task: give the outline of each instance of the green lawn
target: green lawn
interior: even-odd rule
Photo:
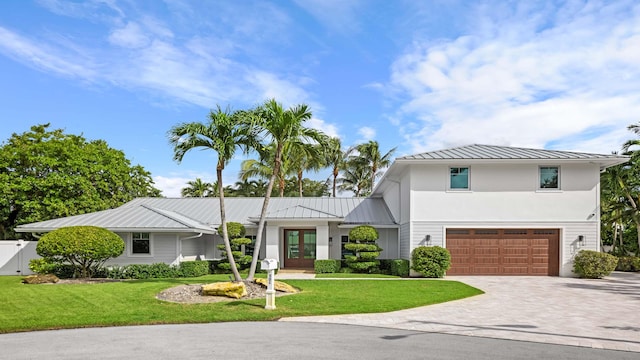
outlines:
[[[320,274],[316,274],[314,278],[352,278],[350,279],[357,278],[391,278],[400,279],[400,277],[391,275],[381,274],[373,274],[351,273],[322,273]]]
[[[264,310],[264,299],[205,304],[177,304],[155,300],[155,295],[164,289],[187,283],[203,283],[228,280],[228,275],[209,275],[200,278],[180,279],[140,280],[114,283],[92,284],[24,285],[19,276],[0,276],[0,333],[48,329],[125,325],[238,321],[274,320],[282,317],[355,313],[385,312],[444,302],[480,294],[482,291],[456,281],[432,280],[397,281],[381,280],[287,280],[286,282],[303,290],[300,294],[278,297],[276,301],[277,310]]]

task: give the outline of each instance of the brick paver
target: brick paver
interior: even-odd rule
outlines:
[[[386,327],[400,329],[528,341],[640,352],[640,273],[616,273],[602,280],[549,277],[525,277],[467,276],[448,277],[447,280],[460,281],[483,290],[485,294],[457,301],[388,313],[286,318],[280,321],[321,322]]]

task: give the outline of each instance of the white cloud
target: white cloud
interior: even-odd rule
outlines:
[[[327,123],[323,120],[314,117],[307,122],[307,126],[321,131],[327,135],[331,137],[335,137],[340,138],[337,126],[331,123]]]
[[[393,63],[389,87],[405,98],[397,113],[389,116],[401,129],[402,134],[415,152],[470,143],[485,143],[536,147],[555,146],[562,149],[607,152],[620,147],[619,141],[627,125],[636,122],[640,107],[640,5],[590,3],[574,7],[567,5],[557,9],[530,9],[523,6],[512,10],[479,9],[478,21],[469,32],[475,34],[437,43],[417,42]]]
[[[150,43],[149,38],[143,33],[142,29],[138,24],[134,22],[130,22],[125,26],[121,28],[116,29],[110,34],[108,39],[112,44],[128,48],[140,48]]]
[[[295,3],[316,18],[319,22],[332,31],[343,33],[355,31],[359,30],[359,11],[363,2],[356,0],[295,0]]]
[[[33,41],[25,37],[0,26],[0,51],[15,60],[23,62],[42,71],[55,73],[61,75],[82,78],[83,80],[92,81],[98,77],[97,69],[97,65],[90,60],[82,56],[79,56],[75,49],[66,49],[77,57],[74,59],[66,59],[57,55],[57,49],[44,43]]]
[[[368,127],[365,126],[358,129],[358,134],[363,137],[363,140],[366,141],[372,140],[374,139],[376,135],[376,131],[374,128]]]
[[[254,105],[272,97],[286,104],[309,103],[316,111],[322,107],[312,101],[305,87],[312,82],[307,77],[293,76],[274,53],[272,44],[280,46],[288,41],[290,20],[278,7],[270,4],[259,4],[252,6],[240,4],[235,8],[228,4],[214,6],[205,4],[195,13],[187,4],[167,3],[172,10],[171,26],[125,3],[121,9],[112,1],[91,1],[81,4],[70,4],[54,0],[42,0],[40,4],[55,14],[100,22],[107,27],[107,33],[92,38],[93,32],[76,36],[71,29],[68,34],[46,33],[42,35],[21,35],[11,30],[0,27],[0,52],[28,66],[36,67],[41,71],[76,77],[93,83],[112,85],[135,90],[142,89],[160,97],[163,105],[167,100],[194,104],[209,108],[217,104],[234,103]],[[100,13],[103,18],[92,17],[92,10]],[[225,11],[218,11],[220,6],[225,7]],[[212,18],[210,10],[216,10]]]

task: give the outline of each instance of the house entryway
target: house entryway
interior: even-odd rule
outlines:
[[[451,255],[451,268],[447,271],[447,275],[538,275],[559,276],[559,229],[447,229],[446,246]]]
[[[284,229],[284,247],[285,251],[284,258],[284,268],[311,269],[314,267],[314,261],[316,257],[316,229]]]

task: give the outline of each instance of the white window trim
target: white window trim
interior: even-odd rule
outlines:
[[[446,191],[449,192],[471,192],[471,166],[465,165],[461,165],[459,166],[449,166],[447,172],[447,187]],[[453,169],[454,168],[467,168],[468,170],[467,183],[467,188],[452,188],[451,185],[451,169]]]
[[[133,233],[129,233],[128,236],[128,242],[127,240],[128,248],[128,256],[131,257],[139,257],[146,258],[153,257],[154,251],[154,243],[153,239],[154,235],[152,233],[148,233],[149,235],[149,254],[145,254],[133,253]],[[140,233],[146,233],[144,232],[137,232]]]
[[[557,165],[539,165],[538,168],[536,183],[537,183],[536,187],[536,191],[539,192],[562,192],[562,175],[561,166]],[[558,170],[558,184],[557,188],[542,188],[540,183],[541,177],[541,170],[544,166],[545,168],[552,167],[556,167]]]

